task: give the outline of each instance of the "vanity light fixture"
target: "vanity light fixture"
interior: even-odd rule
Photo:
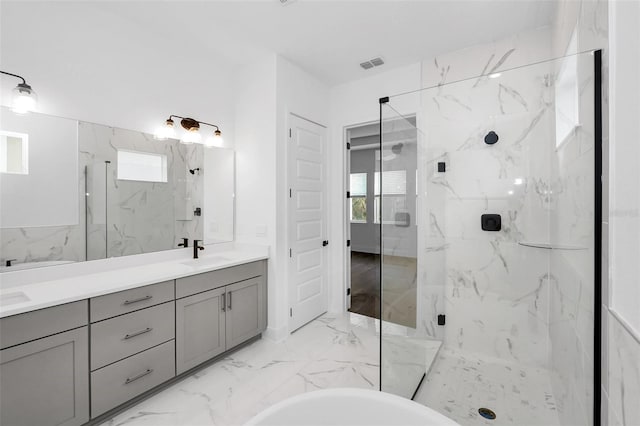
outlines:
[[[18,114],[25,114],[35,110],[37,102],[37,95],[30,85],[27,84],[25,79],[18,75],[0,70],[0,73],[23,80],[13,89],[12,110]]]
[[[212,124],[196,120],[192,118],[171,115],[165,122],[165,124],[158,129],[154,135],[157,140],[164,140],[176,137],[175,124],[173,118],[179,118],[181,126],[186,130],[180,138],[181,143],[186,144],[201,143],[202,139],[202,135],[200,133],[200,125],[210,126],[215,128],[213,134],[206,139],[204,145],[208,147],[222,147],[224,144],[221,131],[217,125]]]

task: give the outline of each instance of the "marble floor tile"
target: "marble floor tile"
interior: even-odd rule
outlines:
[[[240,425],[267,407],[291,396],[319,389],[337,387],[379,388],[379,324],[374,319],[352,313],[336,316],[324,315],[292,334],[286,341],[277,343],[264,339],[256,341],[119,414],[105,422],[102,426],[141,425],[167,426],[174,425],[188,426],[213,425]]]
[[[525,426],[530,425],[551,426],[560,424],[552,391],[549,372],[545,369],[505,362],[499,359],[484,357],[443,347],[440,353],[416,396],[415,400],[436,410],[458,422],[463,426],[482,425],[512,425]],[[496,420],[486,420],[479,415],[477,410],[482,407],[491,408],[497,415]]]

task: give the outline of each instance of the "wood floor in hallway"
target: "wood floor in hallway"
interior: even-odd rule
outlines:
[[[381,294],[380,265],[380,255],[353,251],[351,255],[351,307],[349,311],[378,319],[380,318],[380,297],[382,293],[383,320],[410,327],[415,328],[416,324],[416,302],[417,262],[415,258],[384,255],[384,286]]]

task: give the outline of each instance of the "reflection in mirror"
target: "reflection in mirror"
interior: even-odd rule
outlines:
[[[204,238],[205,244],[233,241],[234,237],[235,185],[234,179],[235,175],[235,154],[234,150],[213,147],[205,149],[204,157],[205,171],[205,180],[204,185],[206,189],[204,196],[205,219],[204,228]]]
[[[159,141],[145,133],[34,113],[24,116],[13,114],[8,108],[2,107],[0,197],[1,214],[0,219],[0,271],[4,272],[65,263],[152,252],[177,248],[182,238],[199,239],[209,243],[232,241],[234,236],[234,202],[235,156],[233,150],[181,144],[176,140]]]

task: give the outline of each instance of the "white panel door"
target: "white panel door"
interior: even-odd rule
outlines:
[[[290,251],[289,268],[289,290],[290,312],[289,330],[293,331],[327,311],[328,299],[326,276],[326,247],[323,243],[326,238],[326,198],[325,193],[326,129],[319,125],[295,116],[290,115],[290,138],[288,148],[288,175],[290,192],[289,205],[289,226],[288,230]]]

